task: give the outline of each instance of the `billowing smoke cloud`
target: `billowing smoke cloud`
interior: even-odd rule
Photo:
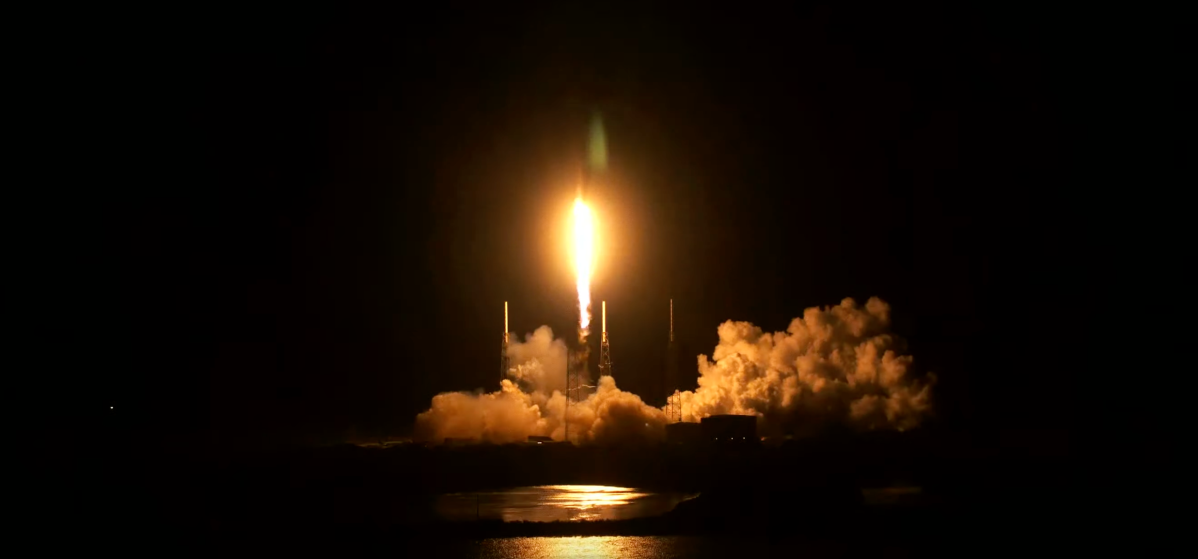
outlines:
[[[889,333],[890,307],[879,298],[871,298],[862,309],[851,298],[826,309],[810,308],[791,322],[786,332],[766,333],[750,323],[729,321],[719,326],[719,342],[710,360],[705,354],[698,357],[699,375],[697,390],[679,393],[685,422],[716,414],[758,415],[765,431],[812,430],[830,422],[847,423],[866,429],[889,428],[904,430],[917,426],[931,408],[930,388],[935,378],[916,379],[911,370],[913,357],[900,354],[901,342]]]
[[[456,392],[434,396],[431,408],[417,417],[416,436],[422,440],[439,442],[447,438],[475,439],[495,443],[521,442],[532,436],[547,436],[563,441],[567,430],[562,418],[567,406],[564,394],[567,350],[563,340],[554,338],[549,326],[542,326],[519,342],[510,343],[507,351],[513,365],[498,392],[479,394]],[[665,413],[644,403],[639,396],[618,389],[612,377],[602,377],[589,395],[579,401],[571,402],[568,411],[570,440],[579,443],[604,443],[617,441],[658,440],[664,438]]]
[[[542,326],[526,337],[524,342],[515,341],[509,344],[507,354],[514,366],[509,375],[533,391],[548,393],[565,389],[564,373],[567,362],[567,347],[563,340],[554,338],[552,330],[549,326]]]
[[[763,433],[819,430],[830,423],[847,424],[866,429],[908,429],[917,426],[931,410],[930,389],[935,377],[918,378],[911,372],[912,356],[901,355],[901,342],[889,333],[889,305],[872,297],[862,309],[851,298],[827,309],[811,308],[792,321],[786,332],[766,333],[750,323],[729,321],[719,326],[719,342],[710,359],[705,355],[698,356],[699,377],[697,390],[677,393],[685,422],[716,414],[758,415]],[[567,403],[563,393],[567,356],[566,344],[546,326],[510,345],[507,353],[514,365],[496,393],[443,393],[433,398],[431,408],[417,417],[416,437],[437,443],[447,438],[467,438],[496,443],[521,442],[534,435],[563,440],[567,429],[562,420]],[[577,443],[662,440],[667,417],[662,410],[645,404],[638,395],[620,390],[611,376],[601,377],[592,394],[569,405],[569,439]]]

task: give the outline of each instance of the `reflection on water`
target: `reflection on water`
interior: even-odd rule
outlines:
[[[589,485],[547,485],[515,488],[497,491],[443,495],[437,501],[437,512],[443,517],[454,520],[485,519],[501,519],[505,521],[531,521],[546,522],[553,521],[618,520],[659,515],[670,511],[679,503],[695,495],[647,492],[624,487]]]
[[[591,558],[656,558],[673,556],[668,549],[667,542],[661,538],[608,536],[609,537],[551,537],[492,539],[482,541],[479,549],[481,557],[517,557],[523,559]]]
[[[686,558],[691,559],[728,559],[766,557],[802,557],[806,559],[845,556],[844,551],[816,545],[793,537],[753,538],[726,538],[695,536],[591,536],[587,537],[539,537],[486,539],[437,556],[446,559],[461,557],[485,559],[566,559],[585,558],[662,559]]]

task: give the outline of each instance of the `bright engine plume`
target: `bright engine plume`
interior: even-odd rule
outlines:
[[[572,245],[580,314],[579,331],[580,342],[585,338],[589,330],[591,297],[590,292],[590,283],[595,257],[595,231],[593,213],[580,196],[575,199],[573,211]]]

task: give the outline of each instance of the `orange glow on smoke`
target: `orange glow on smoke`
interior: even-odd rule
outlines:
[[[581,198],[575,198],[573,210],[573,221],[572,246],[580,313],[580,332],[584,334],[588,331],[590,319],[589,309],[591,300],[590,283],[595,261],[595,232],[594,219],[591,210]]]

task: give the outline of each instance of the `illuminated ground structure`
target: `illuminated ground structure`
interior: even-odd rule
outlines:
[[[716,415],[701,419],[701,428],[704,440],[716,443],[745,443],[757,441],[756,429],[757,417],[746,415]]]
[[[756,430],[757,417],[748,415],[717,415],[703,418],[700,422],[681,422],[666,424],[667,445],[704,446],[740,444],[755,444],[759,442]]]

